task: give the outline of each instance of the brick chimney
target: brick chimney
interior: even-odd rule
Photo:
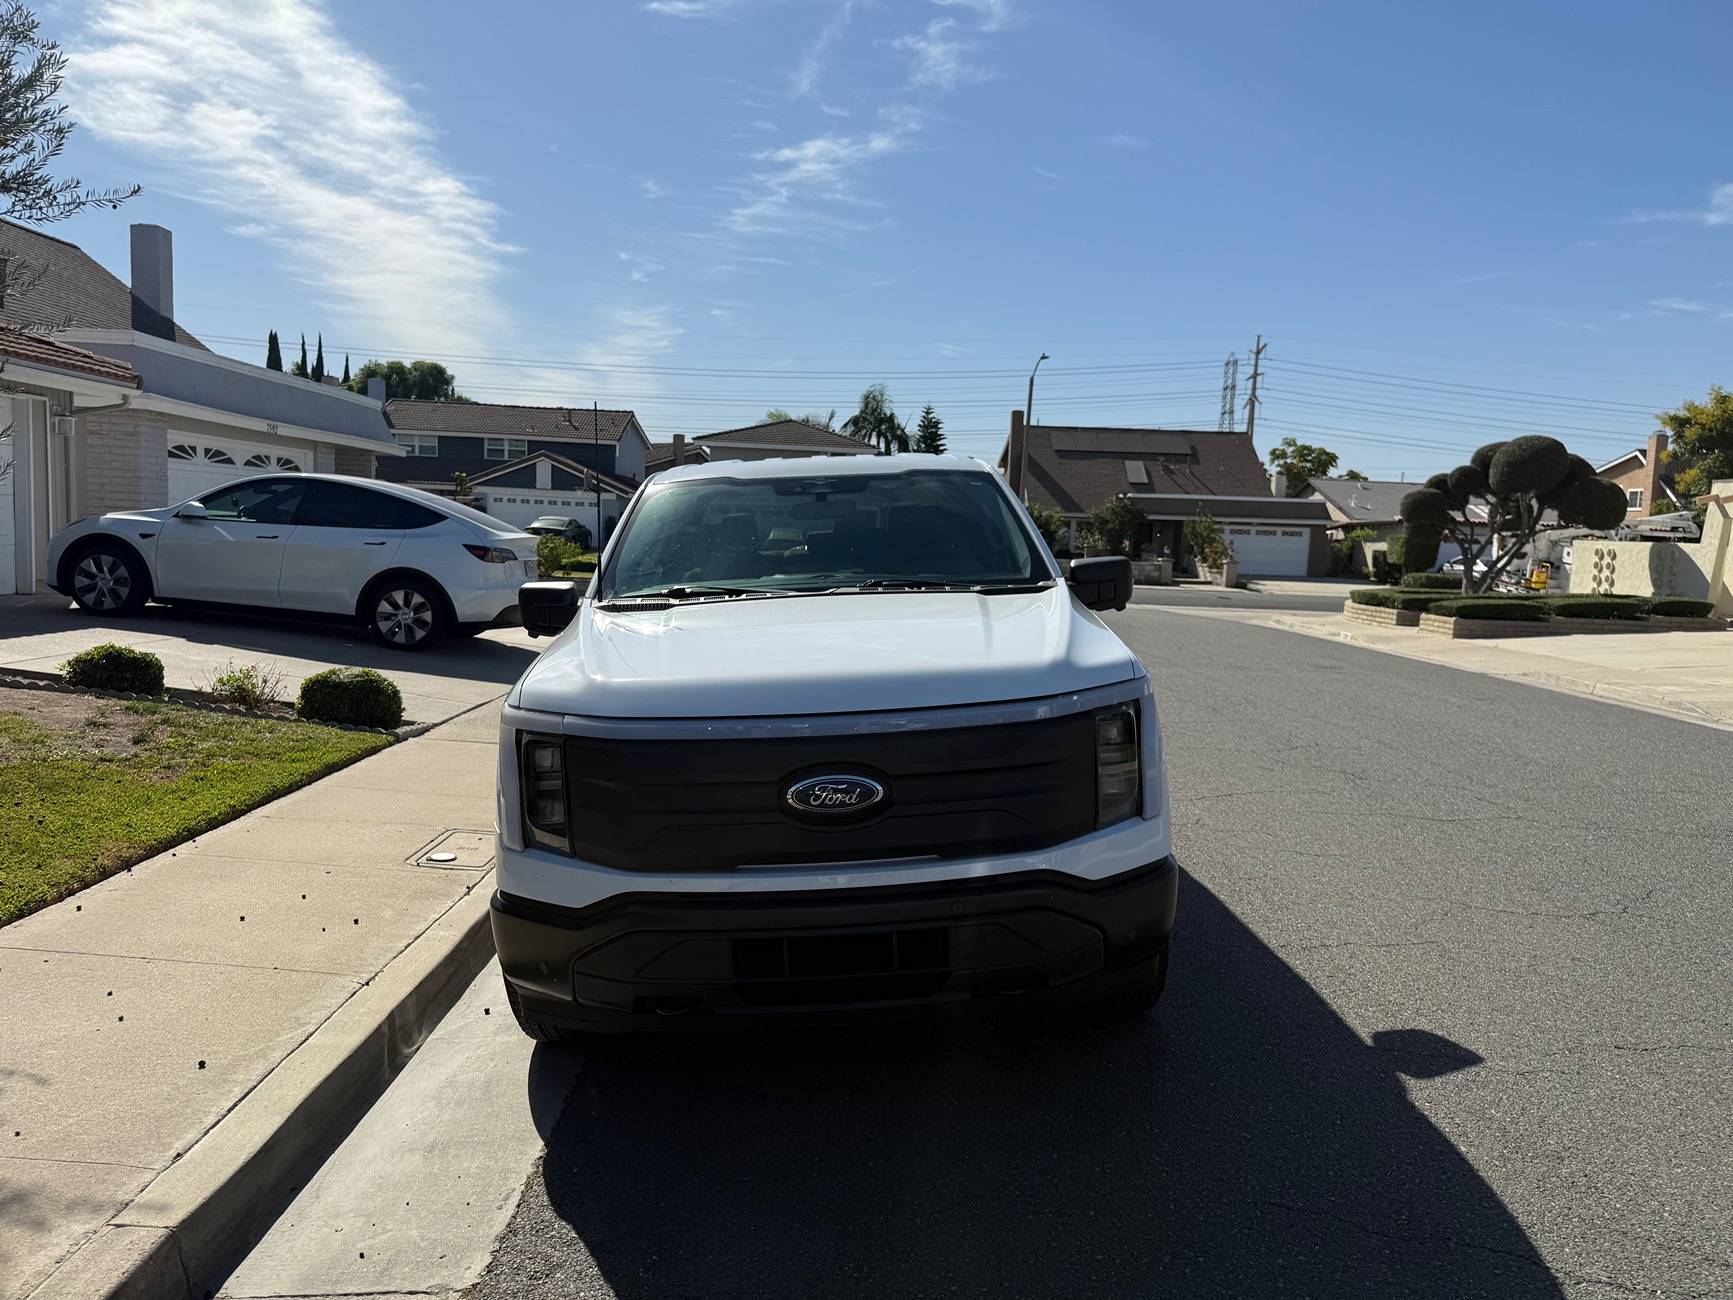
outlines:
[[[1642,508],[1636,513],[1644,518],[1651,514],[1657,501],[1664,499],[1664,492],[1661,486],[1662,475],[1662,462],[1668,446],[1668,435],[1664,432],[1656,432],[1649,435],[1643,484],[1644,492]]]
[[[1009,434],[1006,450],[1006,472],[1008,483],[1014,496],[1023,498],[1023,465],[1026,437],[1024,425],[1024,411],[1015,408],[1011,413]]]
[[[132,317],[132,328],[138,332],[172,340],[174,336],[174,307],[172,233],[165,228],[150,224],[133,224],[130,228]]]
[[[686,456],[685,435],[677,433],[672,437],[672,462],[675,467],[686,463]]]

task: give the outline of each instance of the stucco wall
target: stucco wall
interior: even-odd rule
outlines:
[[[1709,504],[1701,540],[1695,543],[1657,542],[1618,542],[1585,538],[1574,543],[1570,588],[1572,592],[1647,596],[1672,595],[1713,601],[1716,614],[1733,616],[1733,546],[1733,521],[1727,502],[1717,501]]]
[[[76,477],[81,498],[77,505],[78,512],[85,515],[162,505],[168,498],[166,418],[160,414],[131,411],[116,411],[81,416],[76,439],[80,467]]]

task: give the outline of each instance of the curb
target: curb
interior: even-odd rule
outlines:
[[[403,1066],[493,955],[490,921],[491,872],[350,997],[207,1132],[32,1292],[29,1300],[207,1300]]]

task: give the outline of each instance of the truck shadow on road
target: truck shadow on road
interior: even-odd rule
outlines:
[[[1184,881],[1173,980],[1155,1016],[1110,1030],[1058,1025],[983,1028],[952,1037],[908,1034],[634,1041],[536,1053],[531,1095],[570,1095],[549,1130],[548,1154],[478,1295],[511,1294],[512,1279],[571,1277],[586,1249],[617,1295],[1113,1295],[1393,1297],[1562,1296],[1558,1283],[1495,1192],[1409,1099],[1401,1076],[1433,1077],[1480,1063],[1473,1053],[1424,1030],[1392,1029],[1368,1044],[1204,887]]]

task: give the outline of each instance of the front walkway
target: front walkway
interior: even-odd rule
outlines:
[[[488,878],[492,863],[497,707],[486,704],[0,930],[0,1005],[6,1008],[6,1032],[0,1046],[0,1297],[21,1297],[126,1206],[345,1003]],[[436,839],[454,861],[428,863]]]

